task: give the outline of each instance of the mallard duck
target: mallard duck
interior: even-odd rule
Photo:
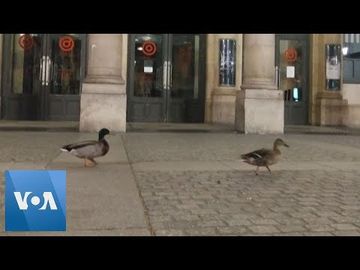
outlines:
[[[92,140],[86,141],[65,145],[61,149],[62,151],[67,152],[79,158],[84,158],[84,167],[92,167],[97,164],[94,158],[106,155],[110,148],[108,143],[105,139],[104,136],[110,133],[108,129],[102,128],[98,134],[98,141]]]
[[[242,161],[252,165],[257,166],[256,173],[257,176],[258,174],[259,167],[266,167],[270,173],[271,175],[271,171],[269,167],[269,166],[274,164],[278,162],[281,155],[281,153],[279,149],[279,146],[283,146],[290,147],[281,139],[279,138],[274,141],[273,146],[273,150],[263,148],[246,154],[241,155]]]

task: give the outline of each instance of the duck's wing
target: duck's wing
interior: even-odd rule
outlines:
[[[263,164],[268,156],[270,154],[271,150],[263,148],[258,150],[257,150],[241,155],[241,157],[245,162],[256,165],[263,165]]]
[[[65,145],[62,147],[61,148],[62,151],[70,152],[71,150],[76,149],[82,148],[88,146],[94,145],[98,143],[97,141],[91,140],[87,140],[89,141],[84,141],[71,144]]]
[[[241,158],[245,159],[247,158],[251,158],[257,160],[257,159],[261,159],[268,155],[269,154],[269,150],[264,148],[257,150],[241,155]]]
[[[64,146],[61,150],[64,151],[68,152],[71,154],[80,158],[89,158],[89,159],[98,157],[104,155],[104,143],[101,141],[85,141],[81,142]],[[108,151],[108,148],[105,150]]]

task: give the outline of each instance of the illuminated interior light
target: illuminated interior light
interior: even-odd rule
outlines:
[[[293,100],[296,102],[300,101],[299,100],[299,93],[298,88],[293,88]]]

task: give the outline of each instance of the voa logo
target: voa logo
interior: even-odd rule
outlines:
[[[66,231],[66,171],[56,170],[9,170],[5,172],[5,231]]]
[[[42,196],[43,196],[43,201],[44,201],[43,205],[38,209],[41,210],[46,210],[48,204],[50,208],[50,210],[56,210],[58,209],[55,202],[54,198],[51,192],[44,192]],[[27,201],[28,197],[33,193],[31,192],[25,192],[24,196],[21,195],[21,192],[14,192],[14,195],[16,199],[18,206],[20,210],[26,210],[28,209],[28,205]],[[37,196],[32,196],[30,200],[31,204],[35,206],[39,205],[41,201],[39,197]]]

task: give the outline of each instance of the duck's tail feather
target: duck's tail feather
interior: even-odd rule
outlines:
[[[64,152],[70,152],[71,150],[71,149],[70,145],[66,145],[60,148],[60,150]]]

